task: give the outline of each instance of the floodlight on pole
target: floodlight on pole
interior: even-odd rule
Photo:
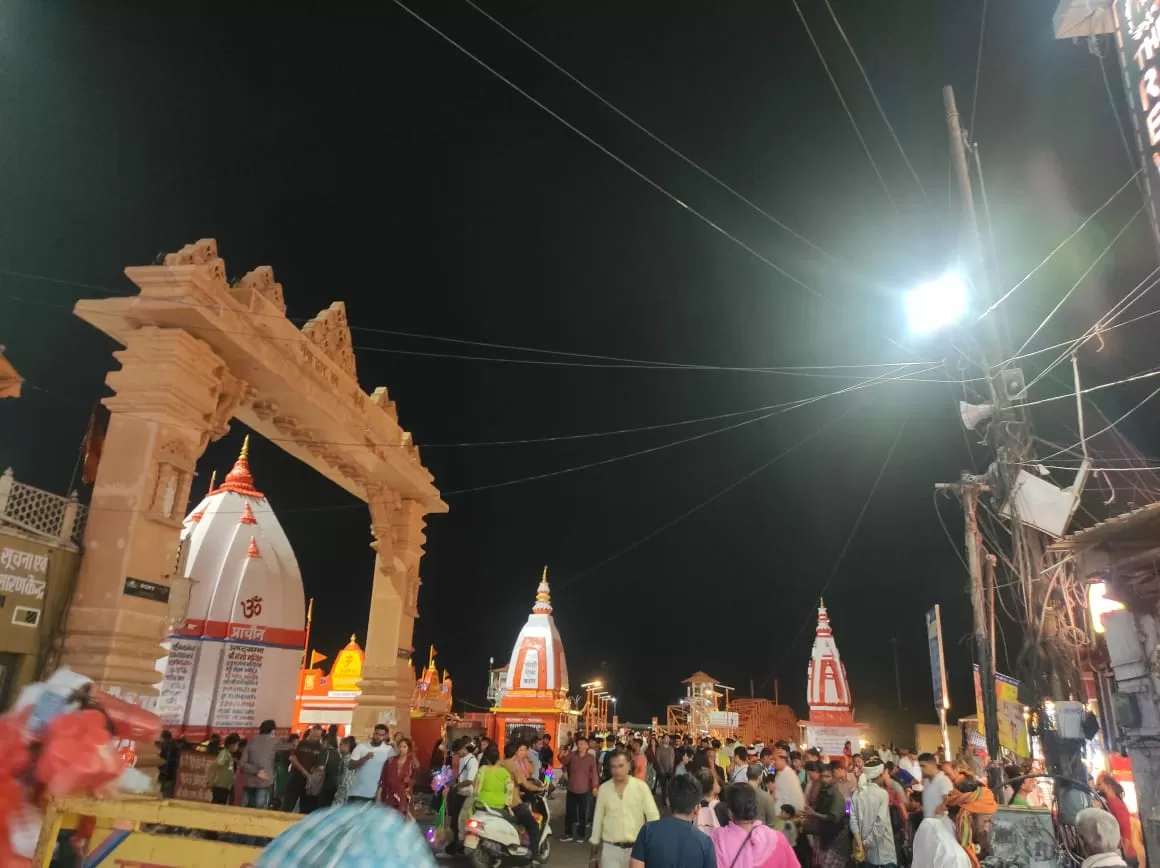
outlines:
[[[968,289],[963,276],[955,271],[950,271],[940,277],[922,284],[909,291],[904,298],[907,317],[911,331],[917,334],[925,334],[933,332],[952,324],[960,319],[966,311],[968,303]]]

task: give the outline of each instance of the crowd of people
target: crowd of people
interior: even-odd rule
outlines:
[[[842,868],[855,865],[877,868],[977,868],[997,805],[1043,806],[1032,767],[1008,766],[1004,784],[993,794],[977,768],[964,756],[951,761],[942,755],[882,747],[857,750],[847,743],[842,753],[832,757],[815,747],[802,752],[787,743],[743,745],[733,740],[647,735],[597,738],[578,737],[560,749],[567,793],[563,840],[588,841],[593,865],[609,868]],[[1140,848],[1132,839],[1118,783],[1108,774],[1098,782],[1109,810],[1092,809],[1076,827],[1089,867],[1111,865],[1136,866]],[[668,807],[670,815],[660,820],[660,809]],[[1111,824],[1121,833],[1112,841]]]
[[[377,801],[405,815],[410,814],[417,767],[412,741],[400,732],[392,736],[385,725],[376,726],[369,741],[360,744],[351,736],[339,738],[336,727],[313,726],[284,740],[276,735],[276,722],[267,719],[260,725],[258,734],[247,741],[234,732],[223,738],[216,734],[199,744],[173,738],[169,731],[162,732],[158,747],[162,763],[158,776],[163,796],[173,797],[181,754],[184,749],[214,756],[207,780],[214,803],[309,814],[318,809],[346,803]]]
[[[467,821],[480,804],[506,812],[526,831],[532,855],[538,852],[540,830],[531,805],[557,783],[566,790],[562,841],[589,845],[591,865],[603,868],[867,868],[977,868],[989,831],[989,818],[1000,804],[1043,806],[1043,798],[1029,767],[1009,766],[993,792],[975,762],[883,746],[829,756],[816,747],[801,752],[788,743],[743,745],[732,739],[626,733],[602,736],[575,735],[559,749],[560,781],[551,780],[557,757],[549,736],[535,733],[508,739],[502,754],[489,738],[455,740],[448,749],[441,740],[432,752],[431,767],[439,784],[435,807],[442,801],[449,833],[446,855],[462,855]],[[380,724],[364,744],[316,726],[282,742],[275,734],[275,722],[266,720],[248,742],[233,734],[191,747],[162,732],[160,781],[171,794],[182,747],[215,756],[207,780],[215,803],[303,812],[345,803],[378,802],[409,818],[418,765],[410,739]],[[1095,782],[1108,808],[1081,811],[1076,833],[1088,859],[1084,867],[1143,865],[1142,840],[1132,825],[1119,783],[1109,774]]]

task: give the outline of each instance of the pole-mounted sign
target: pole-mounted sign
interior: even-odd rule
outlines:
[[[943,744],[948,756],[950,756],[946,719],[946,713],[950,706],[947,685],[940,608],[937,604],[925,615],[926,631],[930,660],[934,702],[939,718]]]
[[[1146,206],[1156,241],[1160,245],[1160,204],[1156,198],[1160,188],[1160,9],[1153,0],[1115,0],[1112,4],[1117,47],[1126,93],[1142,164],[1142,176],[1146,193]]]

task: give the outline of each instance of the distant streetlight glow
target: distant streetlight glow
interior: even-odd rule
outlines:
[[[968,300],[968,293],[964,278],[953,270],[934,280],[924,283],[908,292],[905,298],[906,311],[911,331],[917,334],[931,333],[955,322],[966,312]]]

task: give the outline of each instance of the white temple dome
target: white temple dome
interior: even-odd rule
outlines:
[[[567,667],[563,644],[553,618],[546,566],[537,590],[535,606],[514,644],[504,682],[504,693],[499,705],[527,704],[528,700],[550,700],[555,702],[566,697],[569,684]]]
[[[254,597],[260,597],[261,623],[302,625],[305,613],[301,572],[289,541],[267,499],[256,487],[248,465],[248,437],[240,456],[220,487],[209,492],[185,520],[182,535],[187,547],[186,575],[192,582],[188,613],[205,612],[204,621],[224,623],[248,623],[241,604]]]
[[[186,548],[185,575],[192,583],[186,617],[172,627],[167,643],[169,655],[157,664],[163,675],[157,709],[167,727],[197,736],[201,731],[246,734],[270,717],[282,728],[290,726],[297,676],[303,652],[305,605],[301,571],[288,539],[264,494],[256,488],[248,463],[248,436],[236,462],[220,487],[211,489],[184,521],[181,537]]]

